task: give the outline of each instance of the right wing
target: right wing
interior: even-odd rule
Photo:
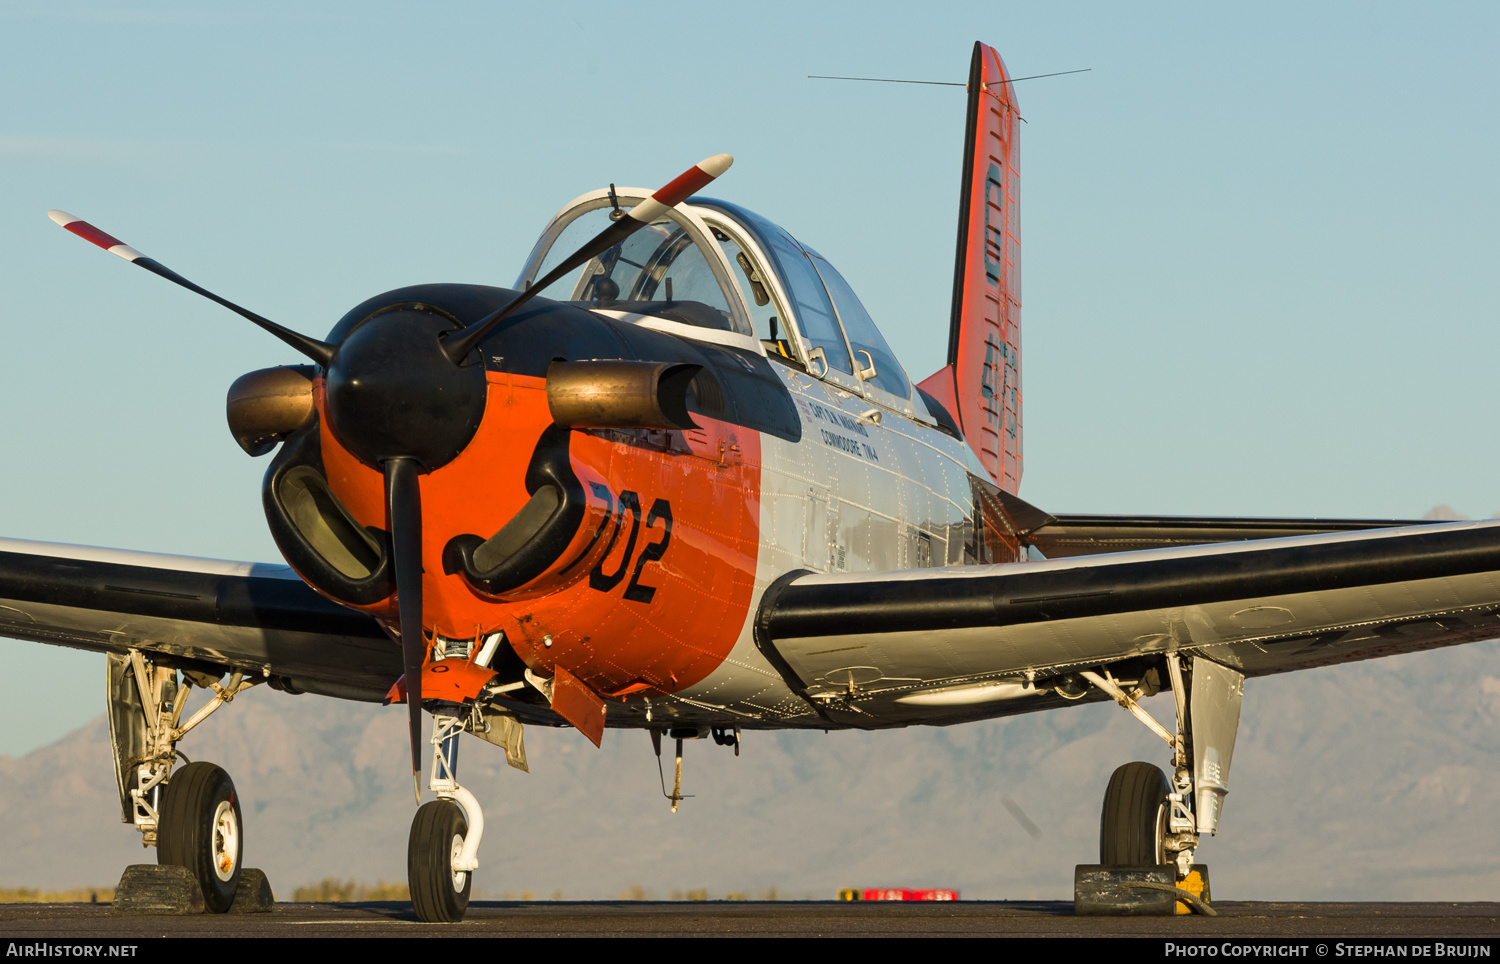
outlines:
[[[1500,519],[1340,532],[1100,554],[1033,562],[844,574],[789,573],[767,588],[755,624],[756,645],[787,681],[833,723],[865,727],[950,722],[1047,709],[1089,689],[1067,682],[1079,672],[1111,668],[1119,676],[1165,685],[1153,670],[1169,652],[1203,656],[1251,677],[1500,637]]]
[[[1048,521],[1026,531],[1025,542],[1036,547],[1048,559],[1103,553],[1317,534],[1398,527],[1430,525],[1431,521],[1312,519],[1165,517],[1069,514],[1048,516]]]
[[[180,668],[243,672],[249,679],[266,679],[274,688],[379,703],[402,672],[401,651],[372,619],[322,598],[288,567],[4,539],[0,539],[0,636],[123,655],[133,648]]]

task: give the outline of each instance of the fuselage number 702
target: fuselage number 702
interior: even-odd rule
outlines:
[[[650,604],[657,588],[640,583],[644,564],[661,560],[671,542],[673,519],[669,503],[666,499],[655,499],[645,519],[645,527],[648,531],[662,522],[662,533],[660,539],[643,547],[637,557],[635,550],[641,527],[641,500],[636,492],[628,490],[621,492],[617,502],[606,486],[591,482],[590,487],[596,496],[605,500],[608,508],[593,541],[597,541],[607,527],[613,523],[604,552],[590,573],[589,587],[608,594],[622,581],[634,555],[635,563],[623,597],[627,600]],[[623,554],[614,573],[606,573],[605,568],[620,534],[627,510],[631,518],[631,525]]]

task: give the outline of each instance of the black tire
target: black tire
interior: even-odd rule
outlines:
[[[413,819],[408,848],[408,880],[414,909],[418,918],[425,922],[456,922],[462,920],[466,911],[472,884],[472,873],[454,873],[452,864],[467,834],[467,824],[462,809],[451,800],[435,800],[421,806]]]
[[[1107,866],[1147,866],[1169,863],[1165,847],[1170,804],[1167,797],[1171,790],[1166,777],[1158,767],[1144,762],[1132,762],[1118,768],[1111,777],[1103,802],[1100,838],[1100,864]]]
[[[243,840],[241,810],[232,780],[224,770],[212,763],[192,762],[172,774],[162,793],[157,833],[157,864],[182,866],[191,871],[199,882],[206,906],[211,912],[224,913],[231,907],[241,875]]]

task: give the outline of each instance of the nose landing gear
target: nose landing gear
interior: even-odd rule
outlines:
[[[408,852],[409,885],[414,909],[419,919],[426,922],[457,922],[465,916],[472,886],[472,873],[456,869],[468,834],[468,824],[460,807],[450,799],[439,799],[425,804],[418,809],[411,828]]]
[[[433,753],[429,787],[439,798],[420,807],[413,820],[408,847],[408,881],[416,917],[425,922],[451,923],[464,919],[472,887],[472,872],[478,868],[477,854],[485,823],[476,797],[457,782],[458,738],[466,727],[467,717],[434,712]]]

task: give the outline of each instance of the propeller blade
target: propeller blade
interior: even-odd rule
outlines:
[[[459,364],[480,341],[503,320],[530,301],[535,295],[569,272],[628,237],[712,182],[733,164],[733,156],[719,153],[691,167],[612,223],[510,303],[471,326],[443,339],[443,351],[455,365]]]
[[[48,217],[63,228],[103,249],[229,309],[259,326],[316,363],[326,368],[335,351],[333,346],[293,331],[226,300],[186,279],[158,262],[85,221],[60,210],[49,210]]]
[[[409,458],[394,458],[384,462],[385,493],[391,531],[408,710],[414,784],[419,788],[420,752],[422,729],[422,668],[426,655],[423,622],[421,539],[422,521],[417,461]]]

